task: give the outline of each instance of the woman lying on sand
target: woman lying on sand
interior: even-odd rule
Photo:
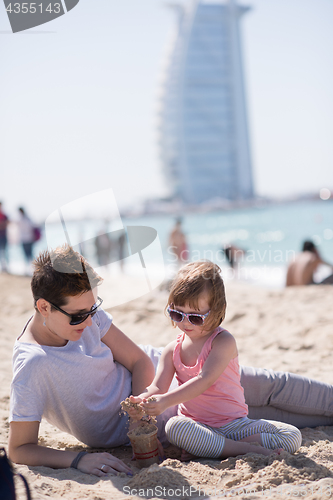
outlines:
[[[75,467],[84,472],[102,476],[106,473],[126,472],[131,475],[131,470],[120,460],[108,453],[78,453],[53,449],[38,445],[39,426],[43,416],[52,424],[91,447],[103,447],[108,448],[128,443],[128,417],[120,412],[120,403],[131,394],[139,396],[152,381],[161,350],[146,346],[141,349],[121,332],[114,324],[111,316],[100,307],[102,302],[97,296],[97,286],[102,280],[84,258],[65,245],[52,252],[42,252],[35,261],[31,285],[35,306],[35,311],[15,343],[10,417],[9,456],[14,463],[55,468]],[[245,367],[241,367],[241,382],[244,388],[245,400],[249,407],[249,418],[261,418],[286,422],[298,427],[328,425],[333,424],[333,386],[288,373]],[[171,407],[158,417],[160,441],[164,440],[164,425],[168,419],[176,414],[176,407]]]

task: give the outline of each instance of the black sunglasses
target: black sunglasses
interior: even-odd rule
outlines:
[[[77,325],[83,323],[89,316],[93,316],[96,314],[97,310],[101,305],[103,301],[100,297],[97,297],[98,301],[91,309],[89,312],[78,314],[70,314],[63,310],[59,307],[49,301],[48,301],[52,306],[54,308],[58,311],[62,313],[70,318],[70,325]]]

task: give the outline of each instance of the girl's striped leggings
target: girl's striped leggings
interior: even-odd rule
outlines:
[[[289,424],[267,420],[252,420],[247,417],[243,417],[235,420],[219,428],[212,427],[183,416],[176,416],[169,419],[165,428],[167,437],[169,442],[196,456],[213,458],[217,458],[221,456],[226,438],[238,441],[254,434],[260,433],[263,447],[271,449],[283,448],[287,452],[292,453],[296,452],[301,445],[302,437],[299,429]]]

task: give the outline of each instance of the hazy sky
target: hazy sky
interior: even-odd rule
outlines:
[[[1,172],[0,197],[9,213],[14,213],[17,206],[23,204],[33,216],[41,220],[63,204],[102,189],[113,188],[119,206],[165,193],[165,185],[161,174],[155,133],[158,85],[166,49],[176,25],[175,13],[159,0],[80,0],[79,4],[67,14],[49,23],[21,33],[12,34],[3,3],[0,4],[0,102]],[[241,25],[254,179],[257,194],[278,196],[315,190],[325,186],[333,188],[333,64],[333,0],[250,0],[247,4],[253,9],[242,18]]]

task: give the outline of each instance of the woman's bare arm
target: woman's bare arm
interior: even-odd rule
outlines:
[[[111,349],[114,359],[126,367],[132,374],[132,394],[136,395],[141,393],[146,387],[150,385],[154,377],[155,371],[152,361],[147,354],[130,339],[118,328],[112,323],[112,324],[108,331],[102,338],[102,342]]]
[[[54,468],[69,468],[73,460],[79,453],[68,450],[58,450],[38,445],[39,421],[30,421],[10,422],[9,442],[8,447],[9,457],[14,463],[35,466],[44,466]],[[111,473],[115,474],[119,472],[131,473],[131,469],[120,460],[108,453],[87,453],[80,460],[77,468],[83,472],[93,474],[102,478],[107,473]],[[100,467],[105,466],[102,471]]]

